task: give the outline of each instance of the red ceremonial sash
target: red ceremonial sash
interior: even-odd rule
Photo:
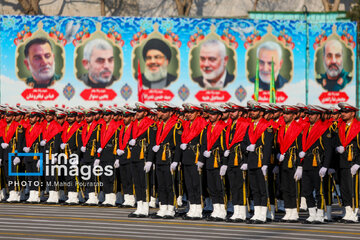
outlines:
[[[308,133],[310,127],[310,123],[306,123],[306,124],[303,130],[302,143],[303,151],[306,152],[322,135],[327,129],[329,129],[331,122],[329,121],[322,122],[321,120],[318,120],[313,126],[311,129],[310,133]]]
[[[227,125],[228,124],[221,120],[219,120],[213,128],[211,123],[208,124],[207,129],[207,151],[211,151],[210,150],[215,143],[219,137],[224,128],[227,126]]]
[[[356,119],[354,118],[348,130],[348,131],[347,135],[345,130],[346,128],[346,123],[341,119],[339,119],[338,127],[339,131],[339,136],[341,143],[342,144],[344,148],[355,138],[360,131],[360,122]]]
[[[205,119],[201,117],[197,117],[193,122],[192,125],[190,121],[184,121],[183,124],[183,132],[181,138],[182,143],[188,144],[186,143],[188,143],[201,133],[201,132],[207,125],[208,124]]]
[[[286,132],[285,131],[286,126],[284,125],[280,126],[280,128],[278,134],[278,142],[280,146],[280,153],[283,154],[286,152],[296,139],[302,131],[303,130],[303,126],[302,124],[295,121],[292,121]]]
[[[2,136],[5,143],[9,143],[16,131],[16,130],[20,124],[18,122],[14,121],[13,120],[9,127],[6,133],[6,129],[7,125],[4,125],[6,126],[2,129],[2,133],[1,136]]]
[[[97,126],[98,125],[97,121],[93,121],[90,125],[89,131],[87,131],[87,124],[83,126],[82,133],[82,138],[83,146],[86,146],[94,130]]]
[[[117,123],[113,120],[112,119],[108,126],[105,124],[102,125],[101,130],[101,141],[100,139],[101,144],[101,148],[104,148],[105,146],[114,134],[118,127],[118,123]],[[107,129],[105,128],[107,127]]]
[[[131,122],[128,127],[124,126],[122,127],[119,134],[119,146],[120,150],[124,150],[126,146],[129,141],[131,136],[131,132],[134,125],[134,122]]]
[[[254,122],[250,122],[249,129],[249,139],[251,143],[252,144],[256,144],[257,141],[261,136],[266,129],[270,126],[271,126],[271,123],[267,121],[263,118],[261,119],[260,119],[256,126],[255,131],[254,128]]]
[[[67,143],[75,132],[80,128],[80,124],[75,121],[69,130],[69,123],[67,122],[64,123],[63,128],[64,128],[62,134],[62,139],[63,143]]]
[[[22,125],[24,129],[25,129],[32,126],[30,124],[29,122],[29,119],[25,119],[27,120],[23,119],[20,121],[20,125]]]
[[[60,132],[62,131],[62,127],[60,125],[57,121],[54,120],[50,122],[48,126],[47,125],[47,121],[44,121],[43,126],[43,139],[47,141],[47,142],[49,141],[56,135]]]
[[[34,125],[27,128],[25,133],[26,145],[26,146],[30,148],[36,139],[39,137],[43,130],[43,124],[42,124],[39,122],[38,122],[34,124]]]
[[[236,129],[232,140],[231,143],[229,143],[230,139],[231,126],[232,125],[228,126],[226,133],[226,139],[227,149],[229,149],[235,144],[242,141],[246,133],[247,127],[249,126],[249,122],[246,120],[242,118],[240,118],[239,120],[238,118],[236,125]]]
[[[132,128],[132,135],[133,139],[135,139],[142,135],[154,122],[155,121],[149,118],[150,117],[146,117],[139,121],[138,119],[135,120],[133,125]]]
[[[173,127],[178,121],[178,117],[175,115],[173,115],[166,123],[163,122],[159,123],[159,125],[156,136],[156,144],[159,145],[162,143],[170,131]],[[164,125],[165,124],[165,127]]]

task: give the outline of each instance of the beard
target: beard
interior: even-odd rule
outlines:
[[[222,65],[222,66],[217,69],[216,69],[209,73],[206,73],[207,70],[211,70],[212,68],[205,67],[204,69],[201,69],[202,74],[204,79],[208,80],[212,80],[218,78],[225,70],[225,66]]]
[[[271,70],[270,72],[264,71],[259,71],[259,76],[262,81],[268,84],[270,84],[271,80]],[[274,74],[275,82],[279,74],[279,70],[275,72]]]
[[[328,66],[327,66],[324,61],[324,66],[326,70],[326,74],[332,78],[338,77],[339,76],[343,69],[343,65],[341,64],[331,64]]]
[[[164,63],[162,66],[158,65],[157,65],[159,68],[157,72],[154,72],[150,71],[148,67],[146,66],[144,73],[144,75],[148,81],[152,82],[156,82],[160,80],[165,79],[167,76],[167,70],[168,64]]]
[[[89,72],[90,75],[93,80],[98,83],[109,83],[111,80],[112,79],[112,75],[111,71],[108,70],[104,70],[99,73]],[[109,77],[102,77],[101,75],[105,74],[106,73],[110,73]]]
[[[46,83],[47,82],[54,76],[55,72],[55,64],[53,63],[52,65],[48,64],[45,66],[40,68],[38,72],[35,71],[29,63],[29,69],[34,78],[37,82],[42,82]]]

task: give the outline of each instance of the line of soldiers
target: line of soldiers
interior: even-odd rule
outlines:
[[[220,221],[262,223],[274,220],[276,211],[283,201],[285,214],[281,221],[288,222],[299,222],[299,209],[301,204],[307,205],[309,216],[304,223],[322,223],[331,220],[332,204],[334,193],[339,205],[344,207],[344,215],[340,221],[347,223],[358,223],[360,148],[359,138],[360,123],[356,118],[357,108],[346,103],[339,103],[338,108],[326,108],[314,105],[299,104],[295,105],[262,104],[251,100],[246,107],[233,103],[218,105],[184,103],[181,108],[166,102],[156,102],[156,109],[139,102],[132,106],[102,108],[96,107],[87,109],[80,107],[67,109],[1,105],[0,136],[0,199],[9,202],[19,202],[25,185],[30,191],[26,202],[39,203],[41,190],[49,191],[48,203],[59,204],[67,191],[67,199],[64,204],[79,204],[79,194],[86,199],[85,205],[99,205],[99,192],[104,192],[105,199],[100,206],[115,206],[119,193],[124,197],[123,206],[137,208],[129,217],[149,217],[149,207],[155,207],[155,199],[159,201],[159,210],[151,217],[173,219],[185,196],[189,204],[188,210],[182,218],[191,220],[202,219],[204,210],[212,208],[211,214],[207,216],[207,221]],[[227,218],[227,205],[230,200],[233,206],[233,214]],[[77,174],[61,174],[63,169],[73,169]],[[250,205],[255,213],[249,218]],[[87,175],[82,169],[87,169],[91,174]],[[42,172],[42,177],[33,173]],[[40,154],[47,160],[41,161]],[[6,200],[5,188],[9,194]],[[66,156],[64,161],[60,156]]]

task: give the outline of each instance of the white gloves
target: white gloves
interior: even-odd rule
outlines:
[[[186,150],[187,146],[187,144],[186,143],[182,143],[180,146],[180,147],[182,150]]]
[[[335,173],[336,172],[335,169],[331,168],[328,169],[328,174],[331,175]]]
[[[0,168],[2,165],[2,159],[0,159]]]
[[[124,154],[125,152],[125,151],[118,149],[117,150],[117,155],[120,156]]]
[[[211,154],[211,151],[206,151],[208,150],[204,151],[203,156],[207,158],[209,158]]]
[[[117,158],[115,162],[114,161],[114,166],[115,168],[119,168],[120,166],[119,161]]]
[[[300,166],[298,166],[294,175],[294,179],[297,181],[301,179],[302,177],[303,168]]]
[[[228,157],[230,153],[229,149],[228,151],[227,149],[224,153],[224,157]]]
[[[248,165],[249,164],[245,163],[241,165],[240,169],[244,171],[248,170]]]
[[[131,139],[129,142],[130,147],[131,146],[135,146],[136,142],[136,139]]]
[[[80,148],[81,152],[85,153],[86,151],[86,146],[83,146]]]
[[[177,199],[177,204],[180,208],[181,207],[183,203],[182,200],[182,196],[180,195]]]
[[[99,153],[101,153],[103,149],[100,147],[99,149],[98,147],[97,153],[101,154]]]
[[[324,167],[321,167],[320,171],[319,169],[319,176],[323,178],[326,174],[327,170],[328,169]]]
[[[46,144],[46,140],[42,140],[40,143],[40,146],[45,146]]]
[[[283,162],[285,157],[285,154],[280,154],[279,159],[278,157],[279,162]]]
[[[306,152],[301,151],[299,154],[300,159],[301,158],[304,158],[306,154],[304,153]]]
[[[25,153],[29,153],[30,149],[29,147],[24,147],[23,150]]]
[[[263,165],[261,168],[263,175],[266,176],[267,175],[267,171],[268,167],[267,165]]]
[[[249,144],[251,145],[247,146],[246,150],[250,152],[254,152],[255,150],[255,146],[257,145],[253,144]]]
[[[37,168],[40,169],[40,160],[38,160],[37,163]]]
[[[272,174],[278,174],[279,172],[279,166],[275,166],[272,172],[274,173]]]
[[[13,161],[13,163],[15,166],[19,164],[20,162],[20,158],[19,157],[15,157]]]
[[[52,157],[51,164],[53,165],[57,163],[57,158],[56,157]]]
[[[204,164],[204,163],[199,161],[196,163],[198,172],[200,169],[202,169],[202,168]]]
[[[1,147],[4,149],[5,149],[10,145],[7,143],[1,143]]]
[[[100,164],[100,159],[95,159],[94,163],[94,167],[97,166],[101,165]]]
[[[160,145],[155,145],[155,147],[154,145],[152,149],[155,153],[159,151],[160,147]]]
[[[175,171],[178,164],[178,162],[172,162],[170,166],[170,171]]]
[[[64,150],[66,146],[66,143],[61,143],[60,146],[61,149]]]
[[[152,163],[153,162],[148,161],[145,163],[144,170],[147,174],[151,169]]]
[[[227,169],[227,165],[222,165],[220,169],[220,176],[225,176]]]
[[[351,174],[354,175],[356,174],[360,167],[360,165],[356,164],[355,164],[351,167],[350,171],[351,169]]]
[[[342,154],[345,150],[343,146],[338,146],[337,148],[336,146],[336,151],[341,154]]]

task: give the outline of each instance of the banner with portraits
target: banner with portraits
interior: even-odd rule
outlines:
[[[70,106],[77,105],[89,106],[99,104],[110,105],[138,102],[138,89],[141,88],[145,102],[150,105],[155,101],[169,101],[179,105],[185,102],[211,102],[218,103],[231,101],[243,104],[254,97],[254,88],[257,60],[259,60],[259,102],[268,102],[273,62],[277,103],[294,104],[298,102],[317,104],[332,105],[342,101],[356,104],[356,22],[344,22],[307,24],[303,21],[277,21],[242,19],[151,18],[117,17],[62,17],[40,16],[0,16],[0,53],[1,103],[33,105],[37,104]],[[142,79],[142,87],[137,82]],[[309,56],[307,60],[307,45]]]

